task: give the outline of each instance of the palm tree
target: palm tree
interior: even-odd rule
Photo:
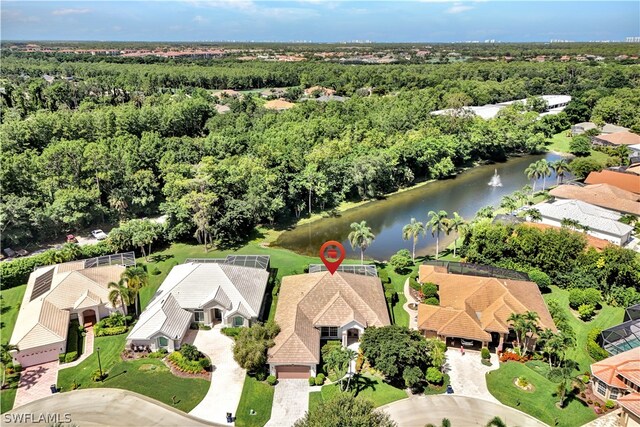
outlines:
[[[486,425],[486,427],[507,427],[507,425],[500,417],[496,416],[490,420]]]
[[[361,263],[364,264],[364,252],[370,245],[375,238],[375,235],[372,233],[371,228],[366,225],[366,221],[362,221],[359,223],[355,222],[350,225],[351,231],[348,236],[351,246],[354,251],[356,247],[360,248],[361,254]]]
[[[518,348],[521,348],[523,335],[526,334],[527,325],[522,314],[514,313],[510,314],[507,320],[511,325],[516,335],[516,337]]]
[[[432,236],[436,237],[436,252],[435,257],[437,261],[439,252],[439,237],[441,232],[445,230],[445,226],[448,213],[442,209],[438,212],[432,211],[428,212],[429,220],[426,225],[431,229]]]
[[[538,222],[542,220],[541,212],[538,209],[534,208],[530,208],[523,211],[522,210],[522,215],[529,218],[527,219],[532,222]]]
[[[444,417],[441,421],[440,427],[451,427],[451,423],[449,419],[445,418]],[[431,423],[429,423],[424,426],[426,427],[437,427],[437,426]]]
[[[536,312],[528,311],[521,315],[522,322],[522,326],[524,329],[524,347],[521,354],[526,355],[527,349],[528,351],[530,341],[533,336],[539,329],[538,324],[539,316]]]
[[[561,227],[570,228],[576,230],[582,227],[579,221],[574,219],[566,218],[562,218],[561,221]]]
[[[2,372],[2,381],[1,386],[4,387],[5,383],[6,365],[10,364],[14,360],[10,352],[15,350],[16,351],[20,351],[17,345],[6,343],[2,343],[0,346],[0,361]]]
[[[412,252],[412,260],[415,261],[415,250],[418,239],[420,234],[424,235],[426,234],[426,230],[423,223],[418,221],[414,218],[411,218],[411,222],[403,227],[402,232],[402,236],[403,240],[413,239]]]
[[[476,216],[478,218],[492,218],[495,210],[493,206],[486,206],[481,208],[477,211]]]
[[[507,210],[508,212],[509,213],[516,209],[517,205],[515,199],[507,195],[502,198],[500,207]]]
[[[449,219],[446,223],[447,230],[447,234],[450,232],[454,232],[458,234],[454,240],[453,245],[454,243],[454,251],[453,255],[456,256],[457,246],[457,239],[460,235],[460,232],[466,223],[463,218],[457,212],[453,212],[453,217]]]
[[[536,180],[540,178],[540,172],[538,168],[537,162],[533,162],[535,163],[532,163],[526,168],[524,172],[526,175],[528,179],[532,180],[532,185],[531,194],[532,196],[535,192],[535,188]]]
[[[111,289],[108,296],[110,302],[113,307],[116,307],[118,302],[121,304],[123,312],[125,316],[125,327],[126,325],[126,306],[131,303],[131,292],[127,285],[122,277],[118,282],[112,282],[108,283],[108,288]]]
[[[528,199],[528,197],[524,192],[524,191],[519,190],[514,192],[512,196],[515,201],[516,201],[518,205],[517,207],[524,206]]]
[[[551,167],[556,174],[557,178],[556,185],[560,185],[562,183],[564,176],[569,170],[568,162],[566,160],[562,159],[555,162],[551,163]]]
[[[146,272],[143,267],[135,266],[137,267],[129,267],[122,273],[121,278],[125,280],[126,285],[131,292],[131,296],[135,301],[136,315],[139,315],[139,304],[138,295],[140,290],[144,287],[148,285],[148,276]]]
[[[546,177],[550,176],[551,175],[551,171],[550,164],[546,159],[542,159],[537,162],[536,162],[539,173],[543,178],[543,191],[545,190],[546,186]]]

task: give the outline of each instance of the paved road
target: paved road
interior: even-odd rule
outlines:
[[[308,408],[309,402],[309,394],[310,388],[308,383],[308,379],[286,379],[279,381],[275,387],[273,404],[271,418],[265,427],[288,427],[293,425],[295,421],[303,417]]]
[[[233,359],[233,340],[220,332],[221,326],[217,325],[213,330],[189,330],[185,342],[191,342],[202,352],[211,358],[212,364],[215,368],[212,374],[210,388],[205,397],[189,414],[207,421],[230,425],[226,423],[226,413],[230,412],[235,416],[242,392],[246,373]]]
[[[450,376],[450,382],[456,395],[469,396],[484,399],[495,403],[499,403],[487,389],[485,373],[499,368],[499,360],[495,353],[491,353],[492,366],[486,366],[481,363],[480,351],[465,350],[465,355],[461,354],[459,349],[448,348],[446,352],[446,361],[444,369]]]
[[[437,395],[435,396],[416,396],[389,404],[380,408],[389,414],[394,421],[401,427],[422,427],[429,422],[440,426],[442,418],[448,418],[453,426],[485,426],[493,417],[498,416],[509,426],[530,427],[546,427],[547,425],[528,415],[514,409],[501,404],[471,397],[451,395]]]
[[[117,389],[102,388],[80,390],[64,393],[60,393],[35,401],[2,415],[2,425],[38,426],[60,424],[88,427],[97,426],[141,427],[168,426],[193,427],[221,425],[201,421],[166,405],[133,392]],[[38,421],[42,415],[46,421]],[[51,417],[58,417],[54,421]],[[21,418],[22,422],[18,423]]]

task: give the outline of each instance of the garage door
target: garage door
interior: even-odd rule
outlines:
[[[32,366],[57,360],[58,358],[58,354],[60,353],[58,345],[54,347],[43,348],[33,351],[29,349],[24,351],[18,352],[17,357],[18,362],[24,367]]]
[[[299,365],[293,365],[289,366],[278,366],[276,369],[278,379],[307,379],[310,375],[310,371],[309,366]]]

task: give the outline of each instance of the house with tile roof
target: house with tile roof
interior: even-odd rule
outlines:
[[[598,130],[600,134],[609,134],[617,132],[628,131],[629,129],[624,127],[611,124],[605,124],[600,129],[596,124],[592,122],[581,122],[583,123],[578,123],[572,126],[571,132],[573,136],[585,133],[586,131],[594,129]]]
[[[632,193],[640,193],[640,175],[630,172],[624,172],[605,169],[601,171],[594,171],[589,174],[585,180],[585,183],[590,185],[607,184]]]
[[[604,400],[617,400],[623,410],[620,416],[620,426],[640,426],[640,348],[635,348],[615,355],[591,365],[591,370],[593,378],[591,383],[593,393]]]
[[[58,360],[58,354],[65,352],[69,321],[77,319],[81,325],[89,326],[116,311],[123,311],[120,305],[113,306],[109,300],[109,282],[118,282],[127,265],[135,265],[135,259],[131,252],[128,257],[113,258],[114,264],[104,265],[97,258],[76,261],[38,268],[30,275],[12,335],[9,342],[18,347],[19,351],[13,351],[13,359],[25,367]]]
[[[127,337],[127,345],[147,347],[154,351],[161,348],[172,351],[180,347],[187,331],[192,323],[210,326],[249,326],[262,317],[265,290],[269,279],[268,256],[265,264],[239,262],[233,263],[228,259],[189,260],[185,263],[174,267],[167,276]],[[249,256],[234,256],[234,260],[251,258]]]
[[[504,348],[504,344],[516,340],[508,318],[513,313],[521,314],[531,310],[539,315],[538,325],[543,329],[548,328],[556,332],[556,327],[538,288],[534,282],[473,275],[449,273],[446,267],[424,264],[419,267],[419,283],[433,283],[437,286],[440,299],[440,306],[418,304],[417,328],[428,338],[437,338],[445,341],[448,345],[459,346],[462,340],[471,341],[477,346],[488,347],[500,351]]]
[[[283,99],[275,99],[273,100],[268,101],[264,104],[264,108],[271,110],[280,111],[287,110],[293,108],[296,104],[287,101]]]
[[[627,131],[622,131],[620,132],[616,132],[609,134],[603,135],[599,135],[592,138],[592,145],[611,146],[615,147],[623,145],[628,146],[640,144],[640,135]]]
[[[584,186],[574,185],[560,185],[548,192],[555,199],[574,199],[624,214],[627,213],[636,215],[640,215],[640,194],[627,191],[609,184],[604,183]]]
[[[339,271],[333,274],[325,271],[283,277],[281,284],[275,319],[281,330],[275,339],[275,344],[268,352],[268,360],[271,374],[281,378],[306,378],[316,375],[316,369],[320,361],[320,349],[327,340],[340,340],[345,347],[357,342],[366,328],[372,326],[380,327],[390,325],[390,318],[380,278],[358,274]]]
[[[629,242],[633,231],[633,227],[620,222],[621,213],[599,207],[579,200],[564,199],[548,203],[543,203],[536,205],[541,217],[541,223],[556,226],[562,226],[564,220],[568,220],[575,221],[582,226],[586,228],[586,233],[597,238],[607,240],[619,246],[623,246]]]

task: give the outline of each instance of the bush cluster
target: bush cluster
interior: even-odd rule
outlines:
[[[157,359],[161,359],[165,357],[167,353],[168,353],[166,349],[159,349],[159,350],[149,353],[148,357],[151,358]]]
[[[383,284],[390,283],[391,283],[391,281],[386,270],[379,270],[378,275],[380,279]]]
[[[594,316],[595,312],[595,308],[593,305],[589,304],[583,304],[578,307],[578,311],[580,318],[584,321],[589,321]]]
[[[426,282],[428,283],[423,284],[420,289],[425,299],[427,299],[433,297],[437,297],[438,293],[438,289],[437,285],[431,282]]]
[[[126,333],[128,328],[126,326],[106,327],[98,327],[96,324],[94,327],[95,337],[108,336],[119,335],[125,333]]]
[[[310,376],[308,380],[310,386],[315,386],[315,377],[311,376]]]
[[[168,357],[168,359],[176,369],[186,373],[201,373],[205,371],[199,361],[190,360],[186,358],[182,355],[180,351],[173,351]]]
[[[540,289],[543,290],[548,289],[551,285],[551,280],[549,276],[545,273],[537,269],[531,269],[528,273],[529,279],[537,284]]]
[[[412,259],[411,254],[407,249],[401,249],[396,254],[392,255],[388,263],[393,267],[394,271],[399,273],[413,266],[414,264]]]
[[[325,380],[325,376],[323,373],[319,373],[315,378],[315,385],[320,386],[324,384]]]
[[[481,350],[481,358],[485,360],[490,359],[490,352],[488,348],[484,347]]]
[[[609,357],[609,355],[597,342],[597,340],[600,335],[602,331],[600,328],[594,328],[588,333],[587,338],[587,352],[594,360],[598,361],[603,360]]]
[[[225,327],[221,329],[221,332],[225,335],[234,338],[238,336],[243,327]]]
[[[437,368],[433,367],[429,367],[426,372],[426,380],[431,384],[439,385],[442,384],[444,377],[441,371]]]
[[[583,305],[590,305],[595,308],[602,300],[602,296],[601,292],[597,289],[591,288],[581,289],[575,288],[569,290],[569,304],[571,308],[576,309]]]
[[[272,386],[275,386],[277,382],[277,378],[273,375],[269,375],[266,380],[267,383]]]

